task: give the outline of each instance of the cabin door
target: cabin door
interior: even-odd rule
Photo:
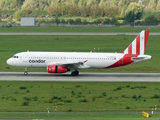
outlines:
[[[28,56],[27,52],[26,54],[25,52],[23,55],[23,62],[27,62]]]

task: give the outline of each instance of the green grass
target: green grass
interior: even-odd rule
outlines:
[[[82,27],[72,28],[64,27],[60,27],[56,26],[58,27],[0,27],[0,32],[140,32],[141,30],[148,29],[152,32],[160,32],[160,29],[158,28],[139,28],[129,27],[125,28],[115,27],[111,28],[95,27]]]
[[[99,113],[52,113],[54,114],[50,113],[51,114],[43,113],[18,113],[12,112],[8,113],[4,112],[5,113],[0,113],[1,118],[19,118],[23,119],[22,118],[38,119],[42,119],[46,118],[45,119],[49,118],[55,119],[66,120],[71,119],[86,120],[84,119],[89,120],[117,120],[117,119],[120,120],[143,120],[147,119],[143,117],[139,114],[115,114]],[[160,116],[160,115],[155,114],[157,115],[151,115],[149,119],[152,120],[158,120]]]
[[[143,117],[139,114],[125,114],[127,115],[123,114],[110,114],[102,113],[104,114],[98,113],[61,113],[63,114],[59,113],[55,114],[39,113],[14,113],[10,112],[12,113],[0,113],[1,118],[28,118],[32,119],[30,118],[39,119],[37,118],[41,119],[46,118],[44,119],[50,118],[51,120],[51,118],[63,120],[63,119],[65,120],[72,119],[85,120],[85,119],[88,120],[117,120],[117,119],[120,120],[142,120],[147,119]],[[160,115],[151,115],[150,120],[158,120],[160,116]]]
[[[136,36],[127,36],[123,35],[113,36],[65,36],[27,36],[23,35],[17,36],[15,35],[11,36],[1,35],[0,48],[0,71],[10,71],[8,72],[15,71],[13,72],[20,71],[24,71],[24,68],[11,67],[6,64],[6,60],[11,57],[16,53],[29,50],[32,51],[55,51],[82,52],[88,52],[92,51],[95,47],[97,51],[97,49],[100,48],[100,52],[122,52],[132,41]],[[146,49],[145,53],[154,57],[152,58],[154,59],[140,63],[135,64],[124,67],[117,68],[111,69],[95,69],[89,70],[87,69],[82,71],[97,72],[148,72],[160,72],[160,64],[158,64],[160,60],[159,49],[159,40],[160,36],[149,36],[149,38]],[[44,69],[29,69],[29,71],[46,71],[45,67]]]
[[[78,120],[85,119],[94,119],[121,120],[125,119],[126,120],[133,120],[131,119],[140,120],[147,119],[141,116],[142,111],[146,111],[150,114],[150,120],[159,120],[160,115],[158,114],[151,115],[151,109],[154,108],[155,104],[157,105],[157,109],[159,109],[160,97],[160,91],[159,87],[160,83],[150,83],[139,82],[135,83],[127,82],[98,82],[100,83],[94,82],[23,82],[18,82],[0,81],[0,113],[0,118],[27,118],[38,119],[43,118],[66,119],[80,119]],[[47,107],[50,111],[50,114],[47,113]],[[132,111],[140,113],[131,114]],[[29,104],[22,104],[26,102]],[[122,112],[121,114],[117,112]],[[54,109],[57,108],[57,111]],[[86,101],[82,100],[86,99]]]
[[[156,104],[159,109],[160,97],[160,91],[159,87],[160,83],[143,83],[139,82],[135,83],[119,82],[117,83],[113,82],[103,82],[99,83],[95,82],[74,82],[76,83],[70,82],[10,82],[0,81],[0,91],[1,89],[0,96],[0,112],[47,112],[47,108],[49,108],[50,112],[54,112],[57,105],[57,112],[96,112],[119,111],[146,111],[146,110],[150,111]]]

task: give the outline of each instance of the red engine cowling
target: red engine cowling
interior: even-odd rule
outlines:
[[[64,73],[68,71],[66,67],[64,66],[50,65],[47,67],[48,73]]]

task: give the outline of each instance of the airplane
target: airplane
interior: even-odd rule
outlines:
[[[131,64],[148,60],[152,59],[152,56],[148,55],[144,55],[145,50],[149,34],[149,30],[144,30],[139,33],[139,34],[133,41],[123,52],[119,53],[111,53],[81,52],[29,52],[31,51],[17,53],[11,58],[10,58],[6,61],[8,65],[21,67],[25,67],[25,70],[24,75],[28,75],[28,68],[47,68],[48,73],[65,73],[69,71],[71,71],[71,75],[74,76],[79,75],[79,69],[94,68],[101,69],[106,68],[110,68],[123,66]]]

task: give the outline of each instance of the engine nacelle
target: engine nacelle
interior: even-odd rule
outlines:
[[[52,65],[50,65],[47,67],[48,73],[64,73],[68,71],[68,69],[64,66]]]

